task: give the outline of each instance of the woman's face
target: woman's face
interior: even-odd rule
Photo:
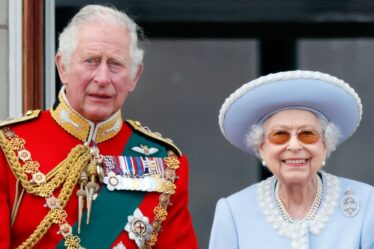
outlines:
[[[265,132],[265,137],[263,142],[259,147],[260,154],[262,158],[266,163],[269,170],[281,181],[286,184],[300,184],[307,183],[308,180],[312,180],[316,173],[321,167],[326,155],[326,150],[324,145],[322,136],[317,137],[316,141],[302,138],[306,143],[299,140],[297,134],[300,133],[307,136],[311,132],[321,133],[321,129],[320,122],[316,115],[311,112],[304,110],[290,109],[281,111],[268,118],[264,124]],[[269,135],[276,134],[280,140],[288,140],[281,144],[272,142]],[[285,139],[288,133],[291,134],[289,140]]]

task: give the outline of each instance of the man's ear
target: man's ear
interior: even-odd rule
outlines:
[[[66,67],[62,62],[62,57],[60,53],[57,53],[55,56],[55,63],[58,70],[59,76],[61,81],[63,85],[66,85],[67,83],[67,71]]]
[[[143,64],[142,64],[138,65],[138,66],[136,70],[136,72],[132,78],[129,89],[129,92],[132,92],[135,88],[139,79],[141,74],[142,74],[143,70]]]

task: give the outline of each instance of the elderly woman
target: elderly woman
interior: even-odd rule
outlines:
[[[268,75],[247,83],[234,92],[224,103],[220,112],[219,121],[222,132],[227,140],[235,146],[250,154],[256,155],[274,176],[221,200],[217,204],[210,241],[210,249],[268,249],[272,248],[317,249],[374,249],[374,188],[366,184],[332,175],[321,170],[328,156],[335,148],[353,134],[358,126],[362,115],[362,108],[360,99],[354,90],[346,83],[332,76],[318,72],[302,71],[292,71]]]

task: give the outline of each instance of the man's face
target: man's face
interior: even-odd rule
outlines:
[[[142,70],[142,66],[139,66],[134,76],[131,76],[131,71],[132,63],[130,57],[130,37],[126,29],[117,25],[106,23],[96,22],[82,26],[78,31],[77,46],[73,52],[68,69],[63,65],[60,53],[56,55],[56,62],[61,80],[66,88],[66,96],[71,106],[80,114],[87,119],[97,123],[106,119],[119,110],[123,104],[127,96],[135,87]]]

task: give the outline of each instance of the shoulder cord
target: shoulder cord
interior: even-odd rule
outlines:
[[[18,179],[17,178],[15,189],[16,187],[15,193],[14,204],[12,208],[11,217],[11,227],[13,227],[14,223],[18,213],[20,204],[24,195],[25,191],[25,189],[21,187],[21,192],[19,195],[19,188],[20,188],[19,184],[20,180]],[[50,172],[48,173],[46,177],[47,181],[53,177],[56,173],[58,169],[64,165],[63,160],[61,163]]]
[[[59,203],[60,204],[59,208],[51,209],[45,217],[34,231],[25,242],[24,242],[16,249],[32,248],[44,235],[48,231],[52,224],[57,224],[61,222],[60,217],[67,212],[63,210],[66,205],[81,174],[83,170],[90,161],[90,157],[87,148],[81,145],[77,145],[71,152],[68,157],[68,159],[73,158],[76,160],[69,160],[69,164],[74,166],[68,175],[66,180],[58,197]]]
[[[67,158],[63,161],[53,170],[47,175],[46,183],[42,185],[38,185],[30,182],[23,168],[20,164],[18,158],[15,153],[5,135],[2,129],[0,132],[0,144],[3,150],[5,156],[16,178],[20,181],[22,186],[28,193],[36,195],[42,197],[48,196],[64,182],[68,174],[71,170],[72,164],[67,161],[67,159],[72,160],[78,160],[72,156],[78,157],[77,152],[83,149],[86,153],[89,148],[82,145],[78,145],[72,150]],[[76,149],[77,147],[76,153],[72,153]]]
[[[19,208],[20,204],[24,194],[25,190],[22,188],[20,195],[18,197],[19,187],[19,181],[17,178],[16,187],[15,195],[14,202],[15,202],[12,208],[11,217],[11,221],[10,226],[13,227],[15,221]]]
[[[37,185],[30,183],[11,146],[6,138],[2,129],[0,129],[0,144],[7,160],[15,176],[20,182],[25,191],[31,194],[42,197],[47,197],[52,194],[54,190],[64,183],[61,191],[58,197],[59,203],[60,204],[59,208],[51,209],[38,226],[25,242],[24,242],[17,248],[31,248],[41,239],[51,226],[54,223],[59,223],[58,218],[61,214],[61,212],[65,212],[63,209],[71,195],[74,188],[83,170],[90,161],[89,147],[82,145],[78,145],[73,148],[65,160],[60,163],[47,177],[47,183],[43,185]],[[20,201],[19,199],[16,205],[19,205]],[[13,214],[17,211],[14,211]]]

